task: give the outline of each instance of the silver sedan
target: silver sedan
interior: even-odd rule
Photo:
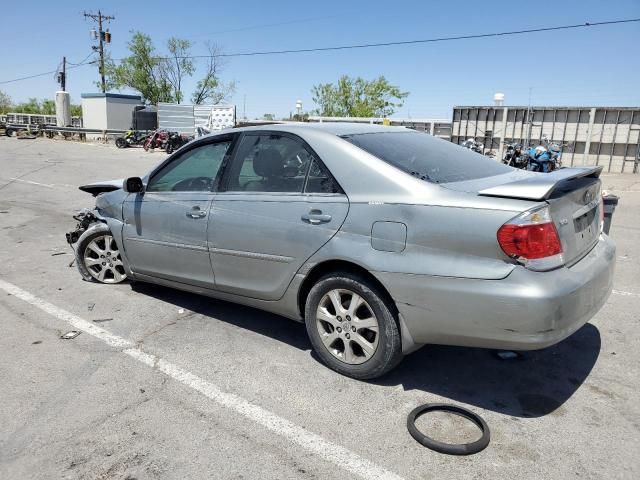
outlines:
[[[554,344],[575,332],[603,306],[611,290],[616,246],[602,231],[603,210],[599,167],[567,168],[545,174],[517,170],[430,135],[401,128],[366,125],[325,123],[276,125],[235,129],[197,139],[177,151],[145,177],[97,183],[80,188],[97,196],[95,209],[81,212],[77,229],[66,236],[75,247],[80,272],[85,280],[116,284],[126,279],[160,284],[270,311],[305,323],[312,346],[324,363],[342,374],[361,379],[377,377],[392,369],[404,355],[427,343],[511,349],[538,349]]]

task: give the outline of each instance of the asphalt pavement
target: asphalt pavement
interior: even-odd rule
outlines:
[[[102,285],[84,282],[71,262],[73,256],[63,234],[75,227],[71,215],[83,207],[93,207],[94,198],[76,188],[84,183],[143,174],[167,156],[138,149],[117,150],[112,145],[43,139],[0,138],[0,479],[172,479],[441,478],[640,478],[640,338],[640,174],[602,175],[605,188],[621,197],[610,232],[618,246],[614,293],[593,320],[564,342],[541,351],[525,353],[515,360],[502,360],[489,350],[430,345],[404,359],[398,368],[378,381],[362,382],[346,378],[324,367],[312,354],[303,325],[261,311],[166,288],[141,284]],[[482,453],[465,457],[446,456],[421,447],[406,431],[406,416],[416,405],[429,402],[450,402],[480,413],[491,429],[491,443]],[[442,440],[467,441],[477,433],[456,416],[436,415],[420,421],[420,426]],[[71,330],[83,331],[76,339],[62,340],[59,335]]]

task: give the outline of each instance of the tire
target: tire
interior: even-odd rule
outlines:
[[[84,280],[98,283],[115,284],[120,283],[125,280],[127,276],[118,247],[107,225],[100,223],[96,223],[84,232],[78,240],[75,251],[76,257],[76,264],[79,271]]]
[[[366,278],[356,274],[345,272],[337,272],[321,277],[311,289],[307,297],[305,308],[305,321],[307,332],[314,350],[324,364],[338,373],[360,380],[372,379],[385,374],[397,365],[402,359],[402,351],[399,327],[394,305],[380,289]],[[354,310],[350,308],[352,301],[357,297],[356,301],[359,306]],[[335,308],[336,302],[340,302],[340,307]],[[377,328],[372,327],[377,322]]]
[[[171,154],[174,150],[174,147],[172,142],[168,142],[166,146],[166,152],[167,154]]]
[[[125,148],[127,147],[127,143],[125,139],[121,137],[120,137],[116,139],[115,144],[117,148]]]
[[[15,136],[14,135],[15,131],[13,129],[9,128],[8,127],[5,131],[6,136],[9,137]]]

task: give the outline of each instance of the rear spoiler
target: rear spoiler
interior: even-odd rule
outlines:
[[[548,173],[540,173],[532,172],[531,176],[521,180],[492,187],[479,191],[478,194],[484,196],[513,198],[531,200],[547,200],[560,185],[575,179],[587,177],[598,178],[603,168],[602,166],[588,167],[564,168]]]

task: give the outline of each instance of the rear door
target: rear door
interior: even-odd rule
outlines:
[[[210,262],[207,241],[207,234],[211,204],[222,163],[230,149],[233,137],[223,137],[203,145],[199,145],[179,153],[152,175],[143,193],[129,195],[123,206],[124,223],[123,236],[125,250],[134,272],[184,283],[213,288],[214,277]]]
[[[346,217],[349,204],[347,198],[315,153],[298,137],[280,132],[250,132],[244,134],[239,143],[235,157],[225,175],[222,189],[214,199],[208,235],[212,265],[216,273],[216,289],[240,295],[266,300],[275,300],[281,298],[294,275],[306,260],[335,235]]]

